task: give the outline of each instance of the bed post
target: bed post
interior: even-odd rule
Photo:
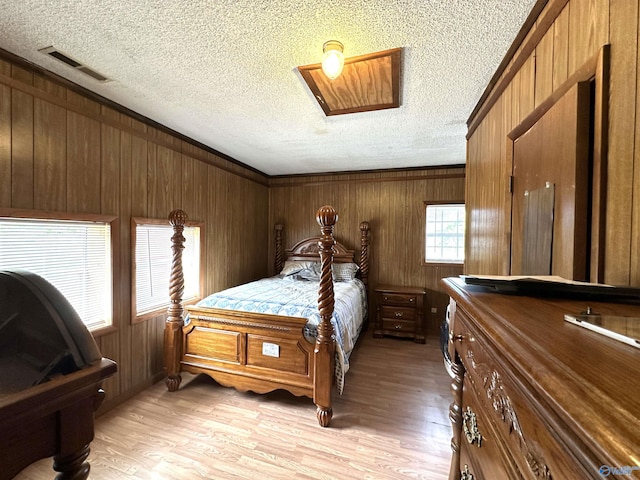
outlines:
[[[369,223],[365,221],[361,222],[359,227],[361,232],[361,244],[360,267],[360,277],[366,288],[366,289],[368,295],[368,283],[369,261]]]
[[[181,210],[174,210],[169,215],[169,221],[173,228],[174,233],[171,239],[173,255],[170,277],[170,304],[164,332],[164,363],[167,376],[166,384],[169,391],[176,391],[181,384],[180,363],[182,355],[183,341],[182,328],[184,324],[183,315],[182,297],[184,290],[184,282],[182,262],[182,255],[185,239],[183,235],[184,225],[187,219],[187,214]]]
[[[335,334],[331,320],[334,309],[334,296],[332,270],[335,240],[333,236],[334,226],[338,218],[337,214],[334,208],[330,206],[323,206],[317,211],[316,219],[321,228],[321,236],[318,242],[319,252],[321,263],[321,274],[318,303],[320,319],[314,352],[315,361],[314,382],[314,402],[317,407],[317,418],[320,425],[324,427],[328,427],[333,414],[331,396],[334,374]]]
[[[283,266],[283,251],[282,236],[283,224],[275,224],[275,261],[274,265],[275,269],[275,275],[279,275],[282,270]]]

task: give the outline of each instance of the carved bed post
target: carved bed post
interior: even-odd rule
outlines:
[[[164,362],[167,375],[166,384],[169,391],[176,391],[181,383],[180,366],[182,355],[183,341],[182,328],[184,324],[183,314],[182,297],[184,290],[184,281],[182,263],[182,255],[185,239],[182,235],[187,218],[187,214],[181,210],[174,210],[169,215],[169,221],[173,228],[174,233],[171,239],[173,255],[170,277],[170,304],[164,332]]]
[[[314,379],[314,402],[317,407],[317,418],[320,425],[324,427],[328,427],[333,414],[331,396],[334,375],[335,335],[331,320],[334,309],[334,296],[332,272],[331,266],[333,261],[335,240],[333,236],[334,226],[338,218],[337,214],[334,208],[330,206],[323,206],[317,212],[316,219],[321,228],[322,234],[318,243],[321,266],[321,276],[319,288],[319,297],[318,302],[320,319],[314,352],[315,362]]]
[[[283,224],[275,224],[275,264],[274,262],[275,269],[275,275],[278,275],[282,271],[283,265],[283,251],[282,236]]]
[[[361,279],[365,286],[368,295],[368,282],[369,260],[369,223],[365,221],[361,222],[359,227],[361,232],[361,244],[360,267],[360,273]]]

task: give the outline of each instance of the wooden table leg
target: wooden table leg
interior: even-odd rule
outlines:
[[[56,480],[85,480],[89,477],[90,466],[87,460],[90,450],[89,443],[78,451],[65,456],[59,455],[54,456],[54,462],[53,469],[60,473],[56,476]]]

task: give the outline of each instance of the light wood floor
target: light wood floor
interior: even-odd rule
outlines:
[[[179,392],[168,393],[162,381],[127,402],[99,417],[96,422],[96,437],[90,446],[91,480],[140,479],[144,480],[177,479],[340,479],[446,479],[450,459],[449,384],[436,338],[429,338],[426,346],[394,338],[374,339],[368,331],[360,340],[351,358],[351,369],[347,375],[344,396],[335,395],[334,416],[330,427],[325,429],[318,426],[315,416],[315,407],[309,398],[293,396],[285,392],[258,395],[221,387],[205,376],[185,377]],[[49,480],[53,478],[52,460],[45,459],[27,468],[16,478],[22,480]]]

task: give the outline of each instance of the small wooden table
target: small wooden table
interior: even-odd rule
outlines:
[[[425,343],[425,323],[424,306],[426,302],[426,289],[419,287],[380,285],[375,290],[377,305],[377,313],[374,331],[374,337],[382,337],[386,335],[400,337],[413,338],[416,343]]]
[[[89,454],[89,445],[94,436],[94,413],[105,395],[101,387],[102,381],[116,372],[116,362],[103,358],[80,370],[55,378],[45,383],[7,395],[0,395],[0,453],[0,479],[10,479],[34,461],[50,456],[54,457],[53,469],[60,473],[56,480],[82,480],[88,478],[90,466],[86,460]]]

